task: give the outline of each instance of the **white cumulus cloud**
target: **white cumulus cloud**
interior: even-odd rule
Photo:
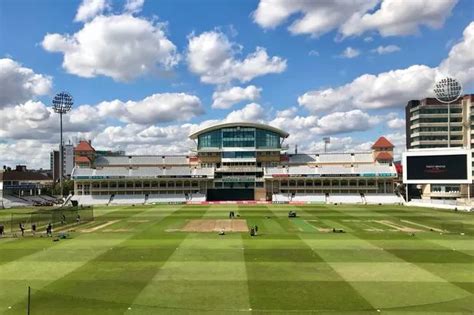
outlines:
[[[343,37],[352,36],[357,36],[369,31],[377,31],[383,36],[415,34],[421,25],[436,28],[441,27],[457,2],[457,0],[411,0],[407,1],[393,0],[334,0],[330,1],[320,0],[309,1],[305,0],[260,0],[257,8],[253,14],[254,22],[266,29],[272,29],[284,23],[292,16],[296,16],[293,22],[289,25],[288,30],[293,34],[306,34],[317,37],[336,29]],[[376,6],[380,3],[380,7]]]
[[[212,108],[227,109],[238,103],[246,100],[249,101],[254,101],[260,98],[260,94],[262,89],[257,87],[253,85],[250,85],[244,88],[240,87],[232,87],[227,89],[219,90],[215,91],[212,96],[213,100]]]
[[[401,50],[400,47],[399,47],[395,45],[389,45],[385,46],[379,46],[371,51],[374,53],[378,53],[380,55],[393,53]]]
[[[17,62],[9,58],[0,59],[0,109],[6,106],[19,104],[41,95],[45,95],[51,92],[52,85],[52,78],[49,76],[35,73],[32,69],[24,67]]]
[[[124,8],[126,12],[133,13],[137,13],[141,11],[144,4],[144,0],[127,0]]]
[[[464,85],[474,81],[474,58],[472,52],[474,48],[474,22],[471,22],[464,30],[462,40],[453,46],[447,58],[442,61],[439,67],[434,68],[424,65],[413,65],[404,69],[393,70],[376,74],[365,74],[358,77],[351,82],[338,87],[311,91],[305,93],[298,98],[298,103],[313,112],[324,110],[346,110],[355,108],[364,109],[372,109],[392,107],[403,107],[410,99],[418,99],[431,96],[434,83],[441,77],[450,75],[460,80]]]
[[[123,121],[138,124],[151,124],[163,122],[177,121],[186,121],[204,112],[200,99],[196,96],[183,93],[163,93],[161,94],[154,94],[138,101],[130,101],[124,102],[117,100],[107,102],[103,102],[97,105],[98,111],[103,116],[107,115],[121,119]]]
[[[59,52],[64,54],[63,67],[69,73],[89,78],[101,75],[110,77],[117,81],[129,81],[137,77],[154,72],[159,68],[170,69],[178,63],[179,55],[176,51],[176,46],[166,37],[162,24],[154,23],[145,19],[126,14],[121,15],[99,16],[84,24],[83,28],[73,35],[47,34],[42,41],[42,45],[45,50],[52,52]]]
[[[340,57],[345,58],[351,59],[356,57],[360,55],[360,50],[354,48],[349,46],[344,50],[340,56]]]
[[[202,82],[212,84],[225,84],[234,81],[247,82],[259,76],[274,73],[282,73],[286,68],[286,60],[277,56],[270,57],[267,53],[266,49],[262,47],[257,47],[255,51],[247,56],[243,59],[238,59],[236,55],[240,47],[230,41],[223,33],[216,31],[211,31],[196,35],[192,34],[189,38],[187,53],[188,68],[193,73],[199,75]]]
[[[74,20],[84,22],[89,20],[102,13],[111,6],[107,0],[83,0],[80,6],[79,7]]]
[[[341,27],[340,31],[344,36],[359,35],[372,30],[378,31],[383,36],[408,35],[418,33],[420,25],[424,25],[436,29],[443,26],[447,17],[450,15],[453,8],[458,0],[411,0],[407,1],[393,0],[383,0],[379,9],[372,13],[357,12],[346,22]]]

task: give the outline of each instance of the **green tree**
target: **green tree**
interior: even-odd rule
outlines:
[[[63,196],[67,196],[68,195],[74,191],[74,181],[72,180],[64,180],[63,183]],[[60,187],[60,183],[59,182],[55,184],[52,190],[53,195],[60,195],[60,191],[61,191]]]

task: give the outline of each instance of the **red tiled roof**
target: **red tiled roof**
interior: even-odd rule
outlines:
[[[396,163],[394,164],[396,168],[398,174],[402,174],[403,172],[403,167],[401,163]]]
[[[389,140],[382,136],[373,144],[372,149],[383,148],[393,148],[394,146]]]
[[[388,152],[381,152],[377,154],[376,159],[379,160],[392,160],[393,158],[392,154],[391,154]]]
[[[76,163],[90,163],[90,161],[88,157],[83,156],[79,156],[75,158]]]
[[[88,141],[80,141],[78,145],[74,148],[74,151],[95,151],[95,150]]]

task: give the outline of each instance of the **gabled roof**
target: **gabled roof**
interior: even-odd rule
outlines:
[[[392,160],[393,158],[392,154],[388,153],[390,152],[383,151],[383,152],[378,153],[376,157],[377,160]]]
[[[382,136],[373,144],[372,149],[383,148],[393,148],[394,146],[389,140]]]
[[[90,161],[88,157],[83,156],[79,156],[75,158],[76,163],[90,163]]]
[[[88,141],[87,141],[81,140],[78,145],[74,148],[74,151],[95,151],[95,150]]]

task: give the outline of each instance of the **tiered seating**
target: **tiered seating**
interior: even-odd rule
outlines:
[[[79,205],[103,205],[108,204],[110,199],[110,195],[81,195],[79,196],[74,196],[70,199],[73,200],[77,200]]]
[[[373,163],[374,160],[373,155],[370,151],[369,153],[355,153],[354,156],[354,161],[357,163]]]
[[[110,203],[110,205],[127,204],[144,204],[145,202],[145,195],[114,195]]]
[[[304,164],[317,161],[316,160],[316,158],[314,155],[304,154],[291,154],[293,155],[289,155],[289,163],[292,164]]]
[[[190,176],[191,174],[191,168],[186,166],[183,167],[179,166],[180,167],[173,167],[165,169],[163,175],[170,176]]]
[[[129,157],[127,156],[98,156],[95,161],[95,165],[98,167],[112,165],[129,165]]]
[[[169,165],[187,165],[188,163],[188,157],[184,156],[165,156],[163,160],[163,163]]]
[[[195,169],[188,166],[180,166],[166,167],[166,168],[159,166],[143,166],[141,167],[106,167],[98,169],[74,168],[73,175],[75,177],[87,176],[88,177],[101,176],[105,177],[110,176],[117,177],[144,178],[150,177],[155,178],[155,177],[178,176],[185,176],[190,177],[193,175],[209,176],[213,174],[214,170],[211,168],[201,168]]]
[[[23,196],[22,198],[28,201],[28,202],[32,204],[36,202],[40,203],[45,201],[45,199],[44,199],[39,196]]]
[[[318,169],[314,167],[306,166],[290,166],[288,170],[288,172],[290,175],[309,174],[316,174],[318,173]]]
[[[161,163],[161,158],[156,156],[131,156],[130,160],[130,164],[135,165],[156,165],[160,163]]]
[[[326,202],[326,198],[325,194],[311,194],[301,193],[297,193],[293,198],[292,196],[292,201],[299,202],[303,202],[320,203],[324,203]]]
[[[273,202],[289,202],[291,197],[291,195],[285,194],[273,194],[272,199]]]
[[[58,198],[52,196],[46,195],[42,195],[38,196],[40,197],[44,200],[53,202],[57,200]]]
[[[349,167],[340,166],[332,165],[326,165],[319,167],[319,172],[322,174],[348,174],[352,173],[352,169]]]
[[[386,164],[376,164],[366,165],[362,164],[355,167],[354,166],[354,171],[357,173],[392,173],[396,174],[396,171],[394,167]]]
[[[32,202],[27,200],[10,195],[4,195],[3,198],[3,205],[5,208],[16,207],[20,207],[31,206],[32,204]]]
[[[197,202],[202,202],[206,201],[206,194],[196,193],[194,194],[189,195],[188,200],[188,201]]]
[[[351,163],[352,161],[352,157],[350,153],[328,153],[326,154],[320,154],[319,157],[319,162],[324,163]]]
[[[399,204],[403,203],[403,199],[400,197],[394,194],[364,194],[365,200],[367,204]]]
[[[346,204],[359,204],[363,203],[363,200],[360,194],[330,194],[329,197],[329,203]]]
[[[265,173],[265,175],[269,175],[269,176],[277,174],[288,174],[288,168],[278,167],[266,167],[264,171]]]
[[[192,170],[192,175],[197,176],[205,176],[212,177],[214,174],[214,169],[212,168],[197,168]]]
[[[147,199],[147,203],[183,203],[187,201],[186,196],[183,194],[150,194]]]

